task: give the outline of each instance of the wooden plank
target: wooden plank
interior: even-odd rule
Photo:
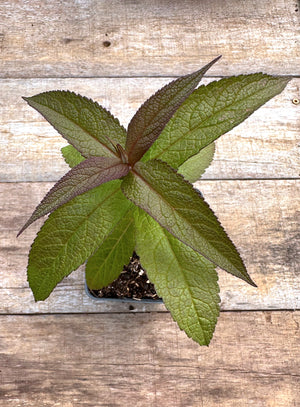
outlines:
[[[299,218],[299,181],[294,180],[249,181],[202,181],[198,185],[242,255],[251,276],[258,285],[257,289],[222,271],[219,272],[223,310],[281,309],[294,309],[300,307],[299,274]],[[0,280],[1,284],[0,297],[0,313],[95,312],[128,312],[128,304],[96,303],[85,295],[82,268],[73,273],[60,284],[46,301],[35,303],[26,280],[26,272],[27,258],[30,246],[42,221],[32,226],[17,239],[16,234],[44,194],[54,184],[46,183],[37,183],[5,184],[1,183],[0,188],[0,239],[1,243],[0,254]],[[164,310],[164,305],[146,306],[136,305],[134,312],[145,310]]]
[[[299,334],[300,312],[230,312],[221,314],[214,337],[209,347],[200,347],[181,332],[168,314],[118,314],[23,316],[1,316],[0,392],[0,406],[7,407],[29,406],[33,407],[60,406],[64,407],[125,406],[160,406],[189,407],[194,406],[251,407],[296,407],[299,399],[299,363],[300,357]]]
[[[140,104],[172,78],[152,78],[108,78],[104,79],[41,79],[19,80],[0,80],[0,145],[1,149],[0,180],[6,182],[29,181],[53,181],[59,179],[68,169],[61,156],[60,149],[66,142],[42,117],[21,99],[22,95],[29,96],[43,91],[57,89],[69,89],[95,99],[107,108],[126,125]],[[300,157],[299,149],[300,105],[293,104],[292,100],[300,96],[300,79],[293,79],[283,93],[270,101],[239,126],[217,141],[217,149],[213,163],[204,176],[205,179],[264,178],[299,178]],[[207,78],[203,83],[208,83]]]
[[[223,61],[211,70],[213,75],[228,75],[246,71],[251,72],[262,70],[277,74],[299,75],[299,43],[297,39],[299,32],[299,14],[295,0],[275,0],[271,2],[255,0],[247,3],[236,0],[228,0],[225,7],[219,0],[204,0],[198,3],[193,0],[175,1],[129,1],[107,0],[103,1],[85,0],[76,2],[55,0],[50,2],[14,0],[2,0],[0,6],[1,23],[0,42],[1,59],[0,64],[0,77],[37,77],[144,76],[179,75],[198,68],[200,63],[206,62],[223,53]]]

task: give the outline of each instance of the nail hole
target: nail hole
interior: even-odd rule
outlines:
[[[111,43],[110,41],[104,41],[103,44],[104,47],[110,47]]]
[[[129,305],[129,310],[134,310],[136,308],[132,305]]]
[[[300,102],[300,100],[298,98],[294,98],[292,101],[293,104],[298,105]]]

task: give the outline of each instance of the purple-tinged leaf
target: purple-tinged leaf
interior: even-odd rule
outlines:
[[[118,158],[102,157],[91,157],[82,162],[68,172],[65,176],[61,178],[47,194],[35,210],[30,218],[23,227],[18,234],[18,236],[32,223],[36,220],[61,206],[77,196],[82,194],[96,187],[109,181],[121,178],[128,174],[129,170],[129,166],[127,164],[123,164]]]
[[[126,130],[111,113],[97,103],[87,98],[68,91],[49,91],[31,97],[23,98],[27,103],[36,110],[72,145],[86,158],[96,156],[116,157],[117,153],[114,145],[118,143],[124,147],[126,138]]]
[[[251,279],[237,250],[227,235],[214,213],[198,192],[178,173],[166,163],[158,160],[151,160],[145,163],[139,161],[134,168],[124,179],[121,185],[122,191],[128,199],[145,211],[170,233],[179,240],[221,268],[254,286],[256,285]]]
[[[133,164],[140,160],[145,153],[152,145],[175,112],[184,101],[192,92],[198,84],[205,73],[220,57],[219,56],[199,70],[191,74],[179,78],[173,81],[158,91],[144,103],[133,117],[128,127],[128,133],[126,143],[126,150],[129,158],[129,162]]]

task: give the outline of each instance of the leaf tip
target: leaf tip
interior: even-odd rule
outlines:
[[[32,222],[32,216],[23,226],[17,234],[16,238],[17,237],[19,237],[27,228]]]
[[[27,221],[25,225],[23,225],[23,226],[19,231],[16,236],[17,237],[19,237],[24,231],[27,227],[28,226],[27,223],[28,223]]]
[[[207,70],[213,65],[220,59],[221,59],[222,55],[220,55],[218,56],[211,61],[211,62],[206,65],[207,69],[205,70]]]
[[[33,295],[35,303],[40,302],[38,301],[43,301],[49,296],[53,289],[52,289],[48,295],[44,293],[40,290],[40,285],[35,280],[35,275],[38,274],[38,271],[34,266],[30,265],[30,253],[29,256],[29,262],[27,268],[27,281]]]
[[[44,301],[47,297],[39,295],[39,293],[34,291],[33,287],[30,286],[34,299],[35,303],[39,302],[40,301]]]
[[[250,285],[256,288],[258,288],[257,284],[251,279],[249,280],[251,280]]]
[[[256,288],[258,287],[256,283],[252,280],[248,273],[246,271],[246,275],[245,273],[243,280],[246,282],[250,285]]]

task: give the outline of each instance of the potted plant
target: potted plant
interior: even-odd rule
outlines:
[[[86,275],[88,286],[93,289],[101,288],[116,279],[135,249],[152,283],[179,326],[190,337],[201,345],[208,345],[212,337],[219,312],[219,291],[216,265],[255,287],[237,250],[208,204],[192,184],[200,176],[205,161],[210,161],[213,153],[212,143],[219,137],[240,123],[266,102],[285,88],[290,78],[259,73],[229,77],[195,89],[206,71],[217,61],[218,57],[198,71],[176,79],[158,91],[141,106],[130,122],[127,130],[105,109],[91,100],[68,91],[50,91],[24,99],[44,117],[70,143],[61,151],[71,170],[57,182],[37,207],[19,234],[38,218],[51,213],[38,233],[29,253],[28,280],[36,301],[45,300],[59,282],[86,261]]]

